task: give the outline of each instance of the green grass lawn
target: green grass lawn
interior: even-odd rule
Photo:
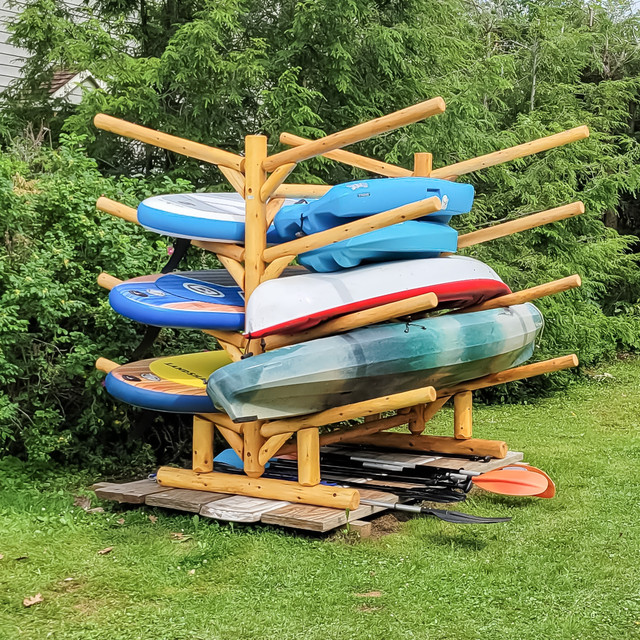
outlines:
[[[640,360],[628,360],[600,369],[614,376],[589,380],[558,395],[528,405],[479,408],[474,419],[477,437],[506,439],[512,449],[526,451],[526,460],[545,469],[558,483],[558,496],[550,501],[476,493],[456,508],[480,515],[512,515],[513,521],[507,525],[457,526],[426,518],[410,519],[391,535],[353,543],[346,538],[316,538],[273,528],[230,525],[152,508],[123,509],[112,503],[103,503],[104,513],[90,514],[73,505],[74,495],[86,494],[91,478],[54,472],[32,481],[29,468],[9,459],[0,464],[0,638],[207,640],[258,639],[453,639],[640,638]],[[446,412],[433,424],[439,434],[449,431],[451,414]],[[40,592],[44,602],[25,608],[21,601]],[[109,546],[114,549],[104,556],[97,552]]]

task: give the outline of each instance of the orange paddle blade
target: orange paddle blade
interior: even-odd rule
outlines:
[[[547,488],[541,494],[535,494],[535,497],[542,498],[553,498],[556,493],[556,486],[552,479],[542,470],[525,463],[514,463],[514,467],[507,467],[504,469],[510,469],[514,468],[520,470],[524,470],[539,474],[546,478],[548,482]]]
[[[548,480],[540,474],[518,469],[507,470],[503,469],[499,469],[472,478],[473,483],[484,490],[499,494],[517,496],[535,496],[544,492],[548,486]]]

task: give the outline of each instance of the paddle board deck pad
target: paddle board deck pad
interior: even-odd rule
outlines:
[[[331,272],[354,267],[362,264],[398,260],[438,257],[442,252],[452,253],[457,251],[457,231],[445,224],[434,222],[406,221],[316,249],[299,255],[298,260],[300,264],[315,272]]]
[[[435,258],[389,262],[330,273],[308,273],[291,277],[285,280],[273,279],[260,284],[252,294],[246,309],[246,334],[251,338],[258,338],[275,333],[293,333],[304,330],[331,318],[431,292],[438,296],[438,308],[461,308],[479,303],[497,296],[510,293],[510,289],[488,265],[469,257],[448,256]]]
[[[187,413],[205,413],[218,412],[206,393],[206,382],[211,373],[232,362],[225,351],[212,351],[206,352],[142,360],[123,365],[113,370],[106,376],[105,385],[108,392],[114,397],[134,406],[146,409],[166,412]]]
[[[245,321],[244,296],[243,292],[225,269],[203,271],[177,272],[166,274],[153,274],[130,279],[110,290],[109,301],[113,309],[120,314],[137,322],[153,326],[198,329],[243,330]],[[308,273],[303,267],[290,267],[283,272],[282,276]]]
[[[190,194],[172,194],[156,196],[146,199],[139,204],[137,211],[138,222],[145,228],[160,234],[175,237],[208,241],[244,243],[245,229],[245,202],[242,196],[236,193],[194,193]],[[267,242],[278,243],[282,241],[272,225],[267,234]],[[294,204],[297,200],[287,199],[284,204]]]
[[[276,216],[274,224],[279,235],[285,240],[292,240],[303,235],[315,233],[347,223],[351,220],[372,215],[434,196],[440,198],[443,207],[440,212],[429,215],[429,220],[437,215],[437,221],[448,222],[452,215],[466,213],[471,210],[474,197],[474,189],[472,185],[425,177],[408,177],[404,178],[385,178],[350,182],[334,186],[321,198],[311,201],[303,201],[282,207]]]
[[[234,420],[274,419],[317,412],[330,408],[433,385],[437,389],[517,366],[531,357],[536,337],[543,325],[542,315],[534,305],[529,303],[512,307],[461,314],[447,314],[409,323],[382,324],[286,347],[238,361],[215,371],[209,378],[207,390],[213,402],[217,404]]]

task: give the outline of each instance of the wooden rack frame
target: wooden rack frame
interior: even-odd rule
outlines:
[[[373,399],[297,418],[236,424],[225,414],[198,415],[193,418],[193,462],[191,470],[162,467],[157,473],[158,482],[166,486],[224,492],[349,509],[358,507],[358,490],[320,485],[319,448],[324,444],[347,441],[399,448],[505,457],[505,442],[481,440],[472,436],[472,391],[578,365],[575,354],[508,370],[446,389],[425,388]],[[464,174],[557,147],[589,136],[588,127],[576,128],[434,170],[430,153],[415,153],[413,170],[345,151],[343,147],[444,112],[444,100],[438,97],[314,141],[283,132],[279,142],[293,147],[268,156],[267,138],[259,135],[246,136],[244,157],[101,114],[94,119],[96,127],[215,165],[246,200],[245,246],[215,242],[193,241],[194,245],[213,252],[244,292],[247,301],[261,282],[278,277],[298,254],[441,210],[439,198],[427,199],[268,248],[265,233],[286,197],[319,197],[331,187],[324,185],[285,184],[285,180],[300,162],[319,155],[388,177],[423,176],[453,180]],[[333,319],[297,335],[275,335],[249,342],[239,333],[207,330],[235,361],[246,351],[257,353],[409,315],[421,315],[438,304],[434,294],[426,294]],[[584,213],[581,201],[562,206],[460,236],[458,247],[466,247]],[[465,312],[517,304],[580,286],[580,277],[575,275],[483,303]],[[244,461],[244,477],[214,472],[213,459],[214,430],[218,431]],[[277,453],[297,453],[298,482],[262,478],[266,462]],[[454,407],[453,438],[423,435],[425,424],[452,398]],[[136,209],[103,197],[98,200],[97,209],[138,224]],[[364,423],[320,435],[319,428],[325,425],[364,417]],[[100,285],[110,289],[122,281],[104,272],[97,277]],[[101,358],[95,366],[107,372],[119,365]],[[407,424],[409,435],[387,431]],[[295,436],[293,445],[286,442]]]

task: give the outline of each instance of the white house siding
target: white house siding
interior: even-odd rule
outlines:
[[[21,70],[24,63],[23,59],[29,56],[28,52],[12,45],[8,41],[10,35],[8,23],[16,18],[22,10],[24,3],[10,7],[4,2],[0,0],[0,92],[7,88],[10,83],[17,78],[21,77]],[[83,4],[83,0],[68,0],[65,4],[70,7],[77,7]]]
[[[12,81],[21,76],[21,71],[23,64],[23,60],[29,53],[8,43],[10,34],[8,28],[7,23],[15,18],[19,11],[18,7],[9,8],[4,3],[0,2],[0,92],[4,90]]]

